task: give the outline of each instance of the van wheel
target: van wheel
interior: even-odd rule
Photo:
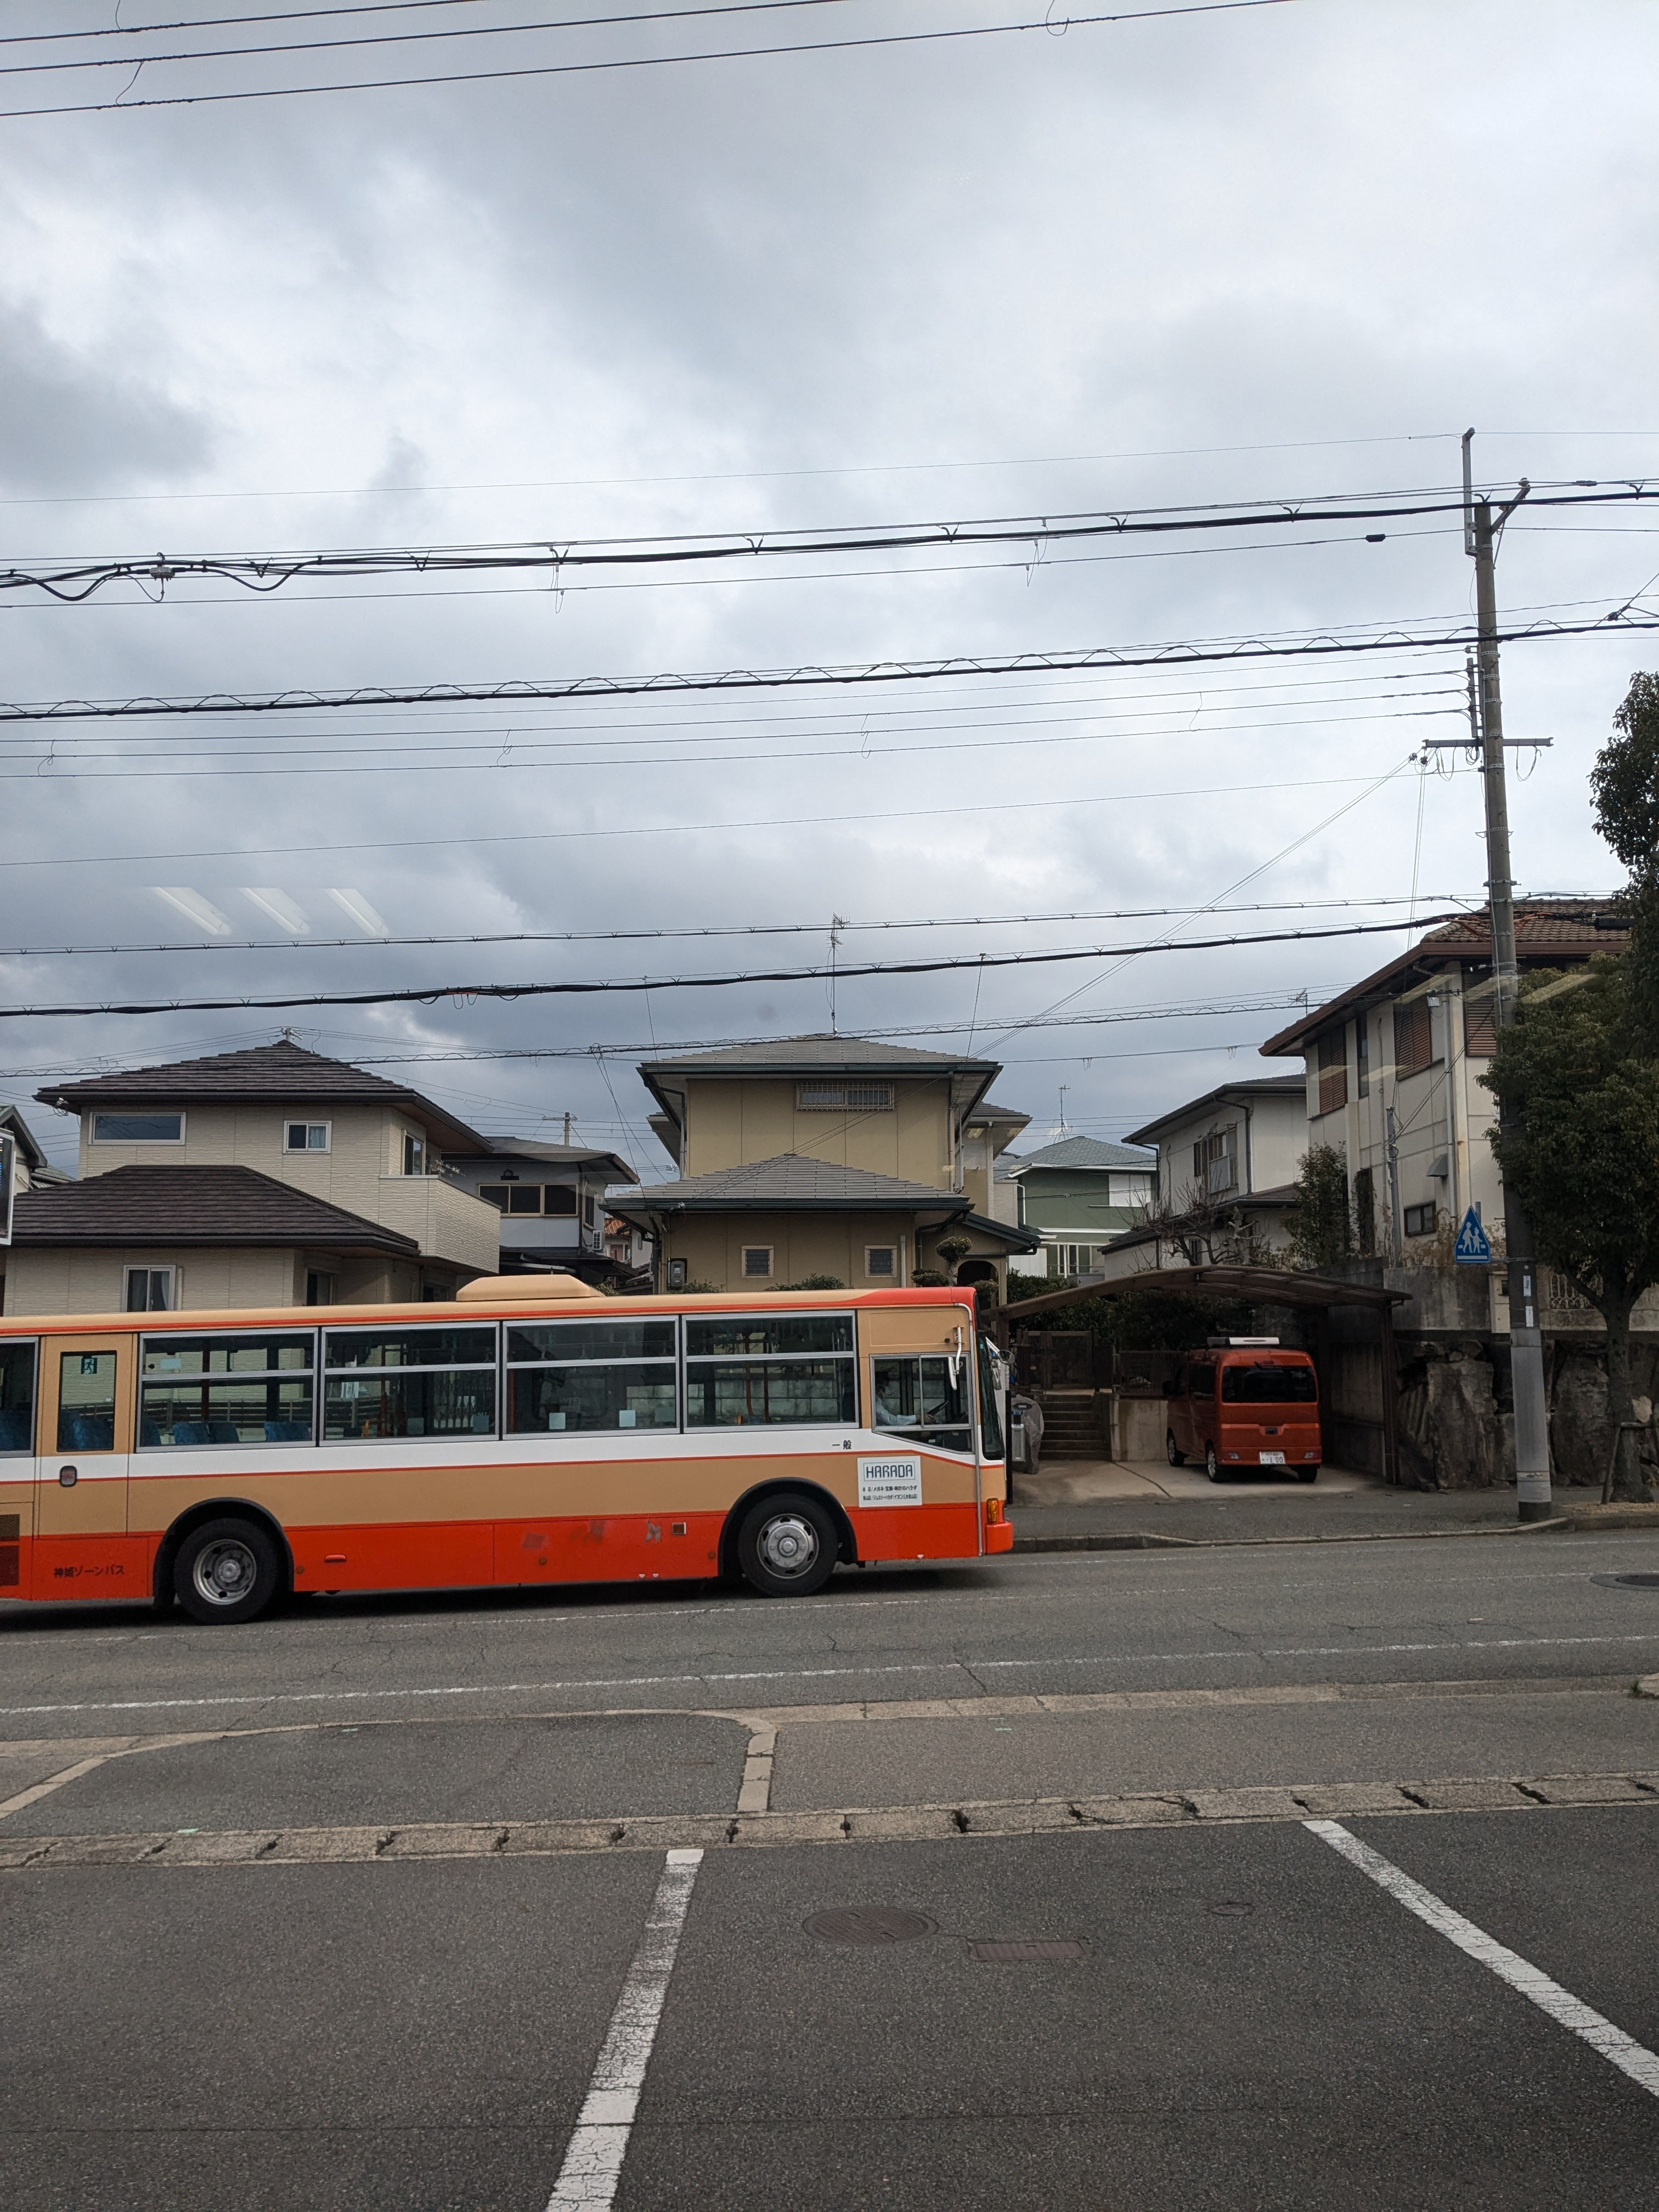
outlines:
[[[1296,1470],[1297,1479],[1301,1484],[1310,1485],[1316,1481],[1321,1470],[1319,1465],[1304,1466]]]
[[[816,1592],[828,1582],[838,1560],[839,1538],[829,1512],[818,1500],[802,1493],[784,1493],[760,1499],[746,1514],[738,1529],[736,1551],[742,1576],[758,1592],[768,1596],[805,1595]]]
[[[173,1568],[173,1589],[179,1603],[192,1620],[204,1624],[233,1624],[251,1620],[266,1610],[280,1588],[281,1572],[276,1550],[266,1531],[252,1522],[228,1517],[210,1522],[192,1531],[180,1545]]]
[[[1166,1432],[1166,1455],[1169,1465],[1178,1468],[1185,1464],[1186,1455],[1177,1448],[1172,1430]]]
[[[1215,1448],[1212,1443],[1206,1447],[1205,1465],[1207,1479],[1212,1483],[1220,1483],[1226,1478],[1218,1462]]]

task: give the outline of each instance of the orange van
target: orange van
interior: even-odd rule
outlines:
[[[1277,1339],[1228,1339],[1184,1356],[1174,1378],[1164,1386],[1167,1402],[1166,1454],[1172,1467],[1201,1458],[1210,1481],[1218,1482],[1246,1468],[1277,1468],[1304,1484],[1316,1480],[1322,1455],[1317,1378],[1308,1353],[1280,1348]]]

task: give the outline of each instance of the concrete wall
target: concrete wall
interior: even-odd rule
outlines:
[[[722,1289],[773,1288],[816,1274],[830,1274],[852,1289],[908,1285],[917,1266],[935,1267],[934,1239],[950,1234],[953,1224],[917,1230],[914,1215],[781,1212],[775,1215],[755,1214],[690,1217],[667,1221],[665,1260],[685,1260],[689,1280]],[[874,1245],[897,1249],[899,1273],[874,1279],[866,1273],[866,1249]],[[743,1248],[771,1246],[774,1273],[765,1279],[744,1276]],[[974,1257],[996,1261],[1000,1276],[1004,1254],[973,1237]]]

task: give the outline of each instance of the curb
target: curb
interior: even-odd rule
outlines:
[[[1578,1525],[1569,1515],[1536,1522],[1474,1525],[1469,1527],[1282,1537],[1192,1539],[1146,1533],[1015,1538],[1012,1549],[1016,1553],[1066,1553],[1175,1548],[1246,1548],[1485,1537],[1522,1536],[1554,1530],[1571,1530]],[[1611,1524],[1599,1522],[1595,1526],[1604,1528]]]

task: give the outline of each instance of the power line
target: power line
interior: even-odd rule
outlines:
[[[1187,0],[1187,3],[1118,13],[1040,19],[917,32],[886,33],[763,46],[631,57],[316,85],[282,86],[63,104],[0,111],[0,120],[309,96],[350,91],[427,88],[470,82],[500,82],[659,69],[726,61],[926,46],[1036,32],[1056,35],[1075,29],[1293,5],[1296,0]]]
[[[829,968],[808,968],[715,975],[632,979],[575,980],[514,984],[483,983],[361,992],[24,1006],[0,1006],[0,1020],[301,1008],[306,1006],[431,1004],[445,1000],[471,1001],[563,996],[597,996],[829,980]],[[838,980],[1060,964],[1086,960],[1133,958],[1156,951],[1212,950],[1409,932],[1455,915],[1259,934],[1182,940],[1178,945],[1164,939],[1141,945],[1094,947],[878,963],[837,968]]]
[[[960,550],[1009,544],[1043,546],[1080,540],[1462,516],[1464,499],[1460,489],[1339,495],[1146,509],[1096,509],[1065,514],[979,517],[949,522],[848,526],[826,532],[793,528],[638,538],[368,548],[321,548],[251,553],[106,556],[62,564],[15,562],[0,573],[0,591],[37,590],[76,603],[116,581],[167,584],[197,576],[234,582],[254,594],[268,594],[298,579],[533,572],[554,575],[597,568],[645,568],[926,550]],[[1626,505],[1659,500],[1659,486],[1637,480],[1534,488],[1528,502],[1534,510]]]
[[[659,942],[823,934],[828,925],[817,921],[641,929],[498,933],[374,939],[321,939],[311,937],[254,940],[214,940],[129,945],[0,947],[0,958],[45,958],[192,953],[422,948],[523,944]],[[869,921],[845,921],[836,926],[845,933],[894,933],[939,928],[989,928],[1050,925],[1065,922],[1140,920],[1215,914],[1250,914],[1363,909],[1419,903],[1419,895],[1255,902],[1237,905],[1053,912],[1009,915],[903,918]],[[1464,895],[1444,894],[1449,902]]]
[[[330,853],[406,850],[707,834],[758,829],[832,826],[853,823],[868,826],[872,817],[867,806],[853,813],[690,823],[681,823],[398,840],[368,840],[254,848],[200,848],[154,854],[30,856],[0,860],[3,869],[52,868],[215,859],[255,860],[299,854],[310,857]],[[1367,779],[1358,776],[1297,780],[1292,782],[1095,795],[1024,801],[1002,800],[906,811],[908,820],[1115,805],[1170,799],[1261,793],[1352,785]]]
[[[1024,675],[1106,668],[1170,667],[1438,649],[1460,652],[1474,643],[1475,633],[1465,619],[1449,626],[1405,625],[1374,636],[1333,632],[1289,645],[1257,638],[1171,643],[1137,647],[1103,647],[901,662],[617,678],[596,677],[530,681],[295,690],[276,693],[217,693],[198,697],[0,703],[0,724],[278,713],[474,702],[495,703],[714,692],[893,684],[995,674]],[[1603,633],[1614,623],[1626,633],[1659,629],[1659,616],[1633,619],[1623,612],[1579,623],[1540,621],[1498,632],[1504,643]]]
[[[0,34],[0,46],[105,40],[113,38],[129,38],[204,28],[231,27],[259,24],[392,13],[400,14],[439,8],[452,9],[483,3],[483,0],[357,0],[357,4],[307,8],[260,15],[176,20],[161,24],[123,25],[118,21],[104,28]]]

